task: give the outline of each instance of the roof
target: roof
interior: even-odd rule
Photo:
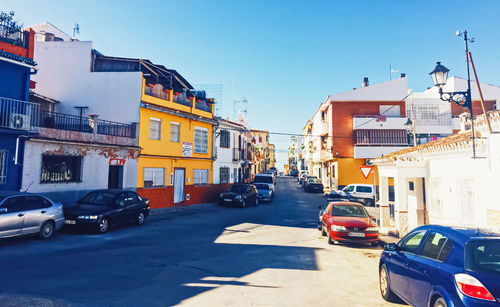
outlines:
[[[269,132],[265,130],[251,129],[250,130],[251,132],[264,133],[268,134]]]
[[[30,58],[24,57],[8,52],[1,50],[0,51],[0,58],[4,58],[4,59],[16,61],[20,63],[20,64],[24,64],[30,66],[36,66],[36,64],[34,60]]]
[[[415,228],[416,231],[420,229],[425,230],[430,230],[428,229],[439,231],[446,235],[448,235],[459,242],[457,243],[464,243],[472,239],[485,238],[483,239],[492,238],[496,238],[500,239],[500,232],[490,229],[470,227],[456,226],[432,225],[425,225]]]
[[[335,94],[329,96],[329,100],[336,101],[401,101],[408,95],[407,78],[404,77],[376,84],[347,91]]]

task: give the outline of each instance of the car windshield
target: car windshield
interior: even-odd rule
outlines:
[[[270,176],[256,176],[254,180],[254,183],[273,183],[273,178]]]
[[[107,205],[105,206],[112,204],[116,194],[108,192],[99,192],[95,191],[97,192],[91,192],[82,198],[79,202],[79,203],[83,203],[97,205]]]
[[[311,178],[307,181],[310,183],[318,183],[318,184],[322,182],[318,179],[316,178]]]
[[[483,271],[499,273],[500,275],[500,240],[475,240],[470,242],[466,244],[465,253],[465,265],[466,269],[474,271]]]
[[[255,184],[255,187],[260,190],[269,190],[269,186],[266,184]]]
[[[369,217],[369,216],[366,210],[363,206],[359,205],[335,205],[333,208],[332,212],[332,216],[338,216],[357,217]]]
[[[227,191],[230,192],[237,193],[241,193],[245,192],[245,191],[247,187],[246,185],[231,185],[233,186],[229,187]]]

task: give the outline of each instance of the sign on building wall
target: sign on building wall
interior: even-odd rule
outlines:
[[[191,157],[192,155],[192,142],[183,142],[182,151],[182,156],[187,157]]]
[[[372,166],[363,166],[361,167],[360,168],[361,172],[365,179],[368,179],[368,177],[370,174],[373,168]]]
[[[125,159],[110,159],[109,161],[109,165],[116,166],[124,166],[124,165],[126,161]]]

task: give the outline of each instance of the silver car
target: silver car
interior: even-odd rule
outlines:
[[[53,236],[54,232],[62,227],[64,223],[63,207],[61,203],[52,201],[42,195],[18,192],[11,193],[0,193],[0,238],[10,237],[22,235],[38,233],[41,239],[47,239]]]

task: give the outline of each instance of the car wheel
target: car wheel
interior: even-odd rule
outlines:
[[[241,207],[244,208],[246,207],[246,200],[243,200],[241,204]]]
[[[321,234],[322,236],[326,236],[327,235],[325,231],[324,232],[324,228],[325,227],[321,226]]]
[[[55,227],[53,222],[52,221],[48,221],[44,223],[43,223],[40,229],[40,234],[39,232],[40,237],[42,240],[46,240],[52,237],[54,233]]]
[[[372,202],[370,199],[364,199],[363,202],[364,206],[371,206]]]
[[[379,271],[379,284],[381,296],[382,296],[384,300],[391,302],[395,302],[396,298],[396,296],[392,291],[390,288],[387,271],[385,264],[382,264]]]
[[[442,297],[439,297],[439,298],[435,300],[433,306],[436,307],[447,307],[447,303],[446,302]]]
[[[330,236],[330,234],[329,230],[327,234],[328,238],[328,244],[330,245],[334,245],[335,241],[334,243],[334,239],[333,241]]]
[[[107,232],[109,228],[109,222],[107,218],[103,218],[99,221],[97,229],[98,231],[98,232],[102,234]]]
[[[143,211],[141,211],[138,215],[136,219],[137,226],[138,224],[139,226],[144,224],[145,220],[145,215]]]

